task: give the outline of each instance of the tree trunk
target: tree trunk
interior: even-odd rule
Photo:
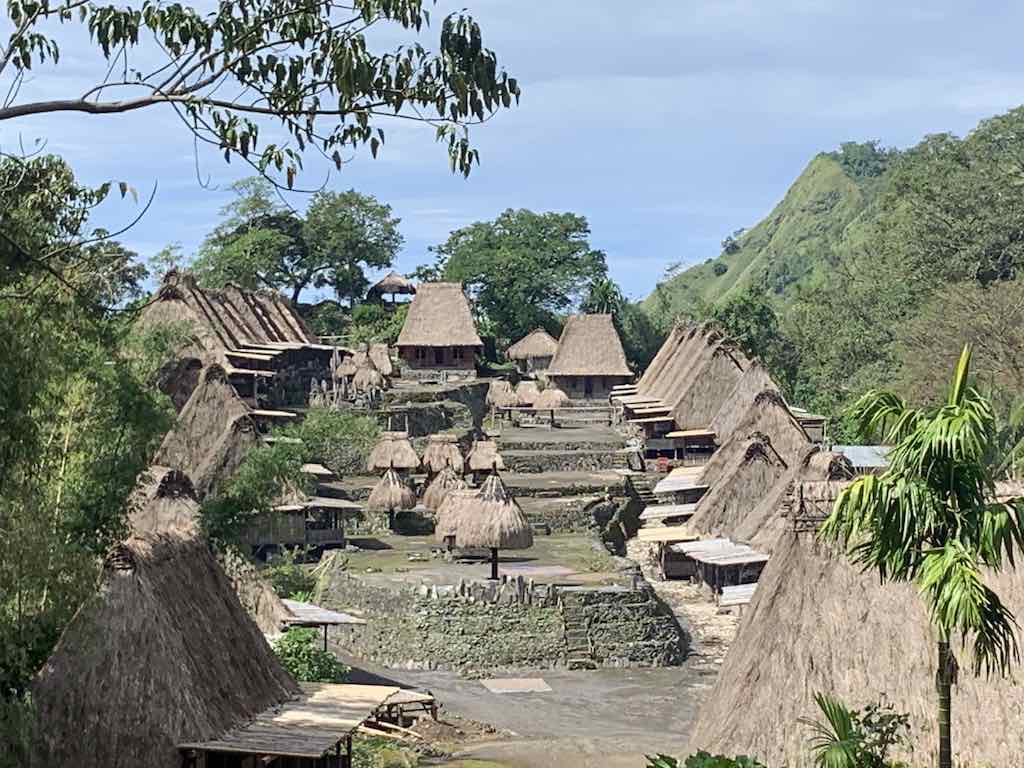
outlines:
[[[938,768],[952,768],[951,731],[951,690],[953,678],[954,661],[950,649],[948,637],[945,637],[938,642],[938,666],[936,674],[936,684],[938,696],[938,730],[939,738],[938,761]]]
[[[491,573],[490,580],[498,580],[498,548],[491,548]]]

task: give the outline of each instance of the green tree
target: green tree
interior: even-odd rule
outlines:
[[[823,540],[841,543],[854,564],[877,572],[883,581],[913,582],[929,610],[931,624],[937,635],[938,748],[939,768],[952,768],[951,689],[958,665],[950,645],[956,635],[973,642],[974,671],[1006,672],[1019,657],[1014,617],[984,580],[985,569],[997,570],[1024,550],[1024,501],[996,501],[994,466],[998,427],[991,403],[968,384],[971,350],[964,346],[945,404],[930,410],[912,408],[891,392],[869,391],[852,409],[863,434],[879,433],[894,446],[887,471],[879,476],[861,476],[839,494],[833,511],[819,532]]]
[[[316,629],[293,628],[288,630],[272,643],[272,647],[276,655],[295,680],[303,682],[314,682],[337,683],[343,682],[351,670],[333,655],[319,646]]]
[[[604,253],[591,247],[588,241],[590,230],[585,218],[571,213],[537,213],[523,209],[508,209],[491,222],[479,222],[452,232],[446,242],[431,249],[438,255],[435,265],[418,271],[419,278],[461,281],[476,301],[476,307],[485,323],[495,328],[503,341],[519,339],[538,327],[557,330],[558,316],[576,308],[594,282],[607,278],[607,267]]]
[[[416,36],[431,20],[422,0],[355,0],[347,5],[305,3],[298,0],[240,0],[220,3],[212,8],[145,1],[128,5],[99,5],[78,0],[5,0],[12,33],[0,47],[0,78],[9,97],[0,108],[0,122],[56,111],[107,116],[167,105],[197,139],[222,151],[226,159],[239,158],[261,173],[281,171],[291,187],[304,151],[312,147],[341,167],[344,154],[367,145],[375,157],[386,138],[382,124],[400,118],[434,125],[438,140],[447,141],[452,169],[468,174],[478,155],[469,142],[467,126],[481,122],[519,98],[518,83],[499,68],[496,55],[483,46],[481,30],[470,17],[457,13],[444,17],[436,52],[418,44],[373,43],[400,33]],[[24,98],[23,82],[43,64],[58,65],[60,53],[53,22],[83,27],[96,47],[96,82],[79,91],[70,79],[67,92],[39,102]],[[288,137],[285,142],[264,142],[260,127]]]

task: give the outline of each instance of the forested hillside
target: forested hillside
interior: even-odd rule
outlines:
[[[769,216],[748,231],[724,240],[722,254],[659,285],[643,306],[663,329],[679,317],[716,317],[730,327],[749,350],[765,359],[794,401],[834,416],[838,436],[843,436],[839,417],[852,398],[873,386],[894,386],[907,396],[925,400],[937,394],[929,382],[940,382],[965,340],[978,344],[978,384],[992,391],[1008,411],[1024,383],[1024,349],[1019,329],[1024,318],[1024,283],[1019,279],[1024,247],[1024,108],[982,122],[965,138],[939,133],[902,152],[882,150],[875,144],[845,144],[839,151],[815,157]]]

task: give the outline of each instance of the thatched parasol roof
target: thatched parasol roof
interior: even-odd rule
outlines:
[[[414,284],[409,280],[395,271],[392,271],[368,289],[367,298],[377,297],[387,294],[393,294],[412,295],[416,294],[417,290]]]
[[[444,542],[447,537],[456,537],[462,509],[477,495],[478,491],[474,489],[455,489],[449,491],[443,501],[436,510],[435,531],[435,537],[438,542]]]
[[[536,382],[532,381],[522,381],[515,387],[515,393],[519,406],[533,406],[540,394],[540,390]]]
[[[562,390],[557,387],[549,386],[536,397],[533,403],[534,408],[541,409],[549,409],[560,408],[568,406],[571,401],[568,395]]]
[[[508,348],[506,355],[510,360],[523,360],[535,358],[553,357],[558,347],[558,341],[542,328],[538,328]]]
[[[464,460],[455,435],[442,433],[438,433],[430,436],[422,461],[424,467],[431,473],[441,472],[444,468],[449,467],[461,474],[464,466]]]
[[[482,342],[476,330],[471,310],[461,283],[454,282],[422,283],[409,307],[405,322],[397,341],[397,347],[442,347],[459,346],[482,347]]]
[[[497,473],[492,473],[486,480],[476,495],[467,500],[460,506],[455,536],[457,545],[463,548],[524,549],[533,546],[533,530],[521,508],[512,496]]]
[[[332,370],[335,376],[347,378],[355,375],[358,369],[355,363],[354,355],[347,355],[336,361],[332,357]]]
[[[353,387],[358,391],[365,392],[375,388],[383,388],[386,384],[386,379],[367,356],[361,365],[359,365],[353,377]]]
[[[632,377],[632,373],[627,364],[620,339],[609,314],[574,315],[568,318],[559,340],[556,353],[547,372],[551,376],[576,376],[587,375]]]
[[[494,469],[501,470],[505,469],[503,459],[498,451],[497,442],[486,440],[474,442],[466,460],[469,470],[475,472],[481,472]]]
[[[438,510],[451,491],[466,489],[466,484],[450,466],[446,466],[436,476],[424,492],[422,498],[423,506],[432,511]]]
[[[367,510],[373,512],[391,512],[412,509],[416,506],[416,497],[414,491],[405,480],[393,469],[388,469],[371,492],[366,505]]]
[[[510,407],[518,404],[518,399],[515,394],[510,383],[505,380],[497,379],[491,381],[488,388],[487,399],[487,404],[498,407]]]
[[[178,768],[182,762],[176,744],[208,740],[246,723],[262,711],[292,699],[300,692],[236,597],[229,580],[204,542],[192,536],[167,533],[134,536],[115,548],[105,560],[101,590],[77,612],[33,684],[33,703],[39,727],[34,764],[103,768],[126,765]]]
[[[374,343],[369,347],[368,354],[375,368],[380,371],[383,376],[387,378],[392,376],[394,372],[394,368],[390,357],[388,345],[384,343]]]
[[[368,458],[367,469],[371,471],[379,471],[388,469],[409,470],[416,470],[420,465],[420,461],[405,432],[384,432]]]

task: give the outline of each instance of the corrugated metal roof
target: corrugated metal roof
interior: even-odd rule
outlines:
[[[888,466],[888,455],[892,450],[891,446],[838,445],[834,445],[832,450],[841,454],[847,458],[855,468],[882,468]]]

